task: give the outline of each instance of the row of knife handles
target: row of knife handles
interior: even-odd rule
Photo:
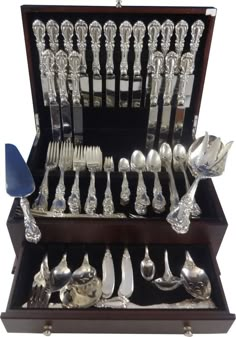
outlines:
[[[119,27],[121,40],[120,46],[121,58],[119,74],[115,74],[117,66],[113,60],[116,37],[116,24],[110,20],[104,24],[105,45],[101,46],[106,49],[106,62],[102,61],[100,67],[100,40],[102,32],[102,26],[95,20],[88,26],[92,44],[87,49],[86,39],[88,28],[87,24],[81,19],[75,25],[76,34],[78,39],[78,51],[73,50],[74,25],[66,19],[61,25],[61,30],[64,41],[64,50],[58,50],[59,46],[58,40],[59,26],[55,21],[49,20],[46,26],[39,20],[35,20],[32,25],[39,54],[41,76],[43,93],[45,105],[60,101],[61,105],[65,103],[87,107],[130,107],[137,108],[148,107],[169,106],[176,106],[189,107],[192,92],[194,65],[196,55],[204,29],[204,23],[200,20],[195,21],[191,27],[191,38],[189,52],[183,54],[185,40],[188,30],[188,25],[186,21],[182,20],[176,24],[167,19],[161,26],[158,21],[154,20],[147,27],[149,38],[147,63],[144,71],[141,60],[143,49],[143,44],[146,28],[143,22],[138,21],[132,26],[128,21],[124,21]],[[129,70],[128,57],[132,32],[133,34],[133,73]],[[154,117],[150,107],[148,122],[148,129],[156,128],[158,113]],[[88,59],[92,59],[92,72],[87,70],[86,56],[92,48],[92,53]],[[175,51],[168,52],[170,47],[174,29],[175,27]],[[162,115],[161,130],[168,128],[166,118]],[[157,51],[158,39],[160,31],[162,35],[161,46],[162,52]],[[49,36],[49,49],[45,49],[45,30]],[[78,120],[82,121],[82,116],[76,116],[72,115],[74,121]],[[64,129],[63,116],[61,117],[62,128]],[[83,125],[79,128],[83,130]],[[52,125],[53,120],[51,115]]]

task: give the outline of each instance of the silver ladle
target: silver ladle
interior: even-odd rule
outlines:
[[[145,280],[149,281],[153,280],[154,276],[155,276],[155,272],[156,270],[154,262],[151,259],[149,255],[149,253],[148,246],[145,246],[145,254],[144,258],[141,262],[140,265],[140,271],[142,276]]]

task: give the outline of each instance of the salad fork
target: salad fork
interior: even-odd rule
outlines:
[[[59,142],[50,142],[48,146],[45,164],[45,171],[43,179],[39,189],[39,193],[33,204],[32,208],[38,211],[44,212],[48,210],[48,197],[49,193],[48,186],[48,178],[49,172],[53,170],[58,166],[59,154]]]
[[[51,211],[57,214],[64,213],[64,212],[66,208],[66,202],[64,197],[65,193],[64,173],[72,168],[72,160],[73,146],[71,142],[70,141],[66,141],[61,144],[59,162],[58,167],[59,165],[60,171],[60,177],[59,182],[56,189],[55,197],[52,204],[50,211]]]
[[[107,174],[107,183],[105,192],[105,196],[103,202],[103,214],[106,215],[110,215],[114,213],[114,206],[111,189],[110,177],[110,173],[114,171],[114,166],[113,157],[105,157],[104,164],[104,170]]]

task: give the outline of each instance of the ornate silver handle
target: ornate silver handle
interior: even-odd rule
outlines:
[[[147,194],[147,192],[143,177],[142,171],[139,171],[138,176],[138,182],[136,195],[135,206],[135,211],[140,215],[145,215],[147,210],[147,206],[151,205],[150,204],[150,200]]]
[[[91,171],[90,174],[90,184],[88,192],[88,194],[85,205],[84,209],[85,209],[86,214],[93,215],[95,214],[97,206],[96,190],[95,185],[95,173]]]
[[[80,72],[79,74],[81,63],[82,56],[76,51],[72,51],[69,55],[68,60],[69,62],[70,74],[72,82],[72,96],[73,104],[80,104],[81,95],[80,94]]]
[[[170,199],[170,209],[171,211],[177,206],[179,201],[179,197],[175,183],[174,177],[173,174],[170,164],[166,164],[165,167],[169,177],[169,181]]]
[[[192,73],[194,69],[194,58],[192,54],[190,53],[186,53],[181,57],[180,68],[180,76],[179,89],[177,98],[178,104],[178,106],[183,106],[185,105],[186,89],[187,84],[189,79],[189,75],[192,74]]]
[[[71,192],[71,194],[68,200],[68,203],[70,211],[73,214],[80,214],[81,212],[81,204],[80,197],[79,180],[79,170],[76,170],[75,175],[75,177]]]
[[[134,75],[135,76],[140,76],[141,70],[141,54],[143,46],[143,39],[145,34],[146,28],[143,22],[142,21],[138,21],[134,24],[133,28],[134,44],[135,58],[133,67]]]
[[[173,34],[174,28],[174,23],[170,20],[168,19],[162,24],[161,29],[162,38],[161,43],[161,49],[164,55],[165,56],[169,50],[170,46],[171,38]]]
[[[45,26],[43,22],[39,20],[35,20],[33,23],[32,27],[36,40],[36,45],[38,50],[39,56],[40,65],[39,66],[41,74],[42,72],[42,59],[41,55],[42,53],[45,49],[45,30],[46,32]]]
[[[121,56],[120,71],[122,76],[127,76],[128,68],[128,55],[130,44],[130,39],[132,32],[132,26],[130,22],[126,21],[125,21],[123,22],[122,22],[119,28],[120,35],[121,39]]]
[[[93,61],[92,67],[93,69],[93,74],[99,76],[100,76],[100,62],[99,58],[100,50],[100,41],[102,29],[102,27],[97,21],[93,21],[89,26],[89,30],[92,42]]]
[[[62,22],[61,26],[61,30],[64,40],[64,47],[66,51],[68,54],[72,52],[73,50],[73,40],[72,40],[74,32],[74,27],[72,23],[70,21],[66,20]]]
[[[131,191],[130,193],[129,185],[126,172],[123,172],[123,178],[121,188],[120,199],[121,205],[127,205],[129,203],[130,197]]]
[[[153,54],[152,66],[154,67],[154,73],[152,77],[152,81],[150,97],[150,105],[152,106],[156,106],[158,102],[158,98],[161,84],[161,73],[163,72],[164,68],[164,57],[162,53],[158,51]]]
[[[166,65],[165,80],[165,89],[163,97],[164,103],[164,105],[169,105],[171,102],[173,94],[173,81],[174,75],[176,68],[177,64],[178,56],[175,52],[171,51],[166,56],[165,61]]]
[[[43,51],[42,56],[42,67],[43,71],[46,75],[48,84],[48,92],[49,102],[51,103],[55,103],[57,97],[55,87],[55,68],[54,70],[55,62],[55,58],[54,54],[51,50],[47,49],[48,50]]]
[[[80,20],[77,21],[75,25],[75,31],[77,38],[77,45],[79,52],[81,55],[82,56],[81,61],[81,65],[80,70],[81,74],[85,74],[87,70],[86,57],[86,46],[87,48],[86,40],[88,29],[88,27],[85,21],[80,19]]]
[[[35,243],[35,244],[39,242],[41,238],[41,233],[37,225],[36,226],[36,222],[30,211],[30,207],[29,202],[26,198],[21,198],[20,201],[20,205],[24,215],[25,236],[25,237],[28,242]]]
[[[195,61],[196,54],[198,50],[200,42],[200,38],[201,38],[205,27],[204,23],[200,20],[195,21],[191,27],[191,35],[190,48],[190,52],[193,54],[194,60]]]
[[[48,178],[49,170],[47,167],[44,174],[43,180],[41,184],[39,189],[39,193],[33,204],[32,208],[38,211],[44,212],[48,210],[48,197],[49,193],[48,186]]]
[[[103,214],[106,215],[110,215],[114,213],[114,205],[112,195],[110,183],[110,173],[108,170],[107,175],[107,184],[105,192],[105,197],[103,201]]]
[[[162,213],[165,209],[166,201],[164,196],[162,192],[162,188],[160,182],[158,174],[158,172],[156,172],[154,173],[155,177],[154,179],[153,196],[152,205],[154,212],[158,213]]]
[[[59,26],[56,21],[52,20],[49,20],[46,25],[46,27],[47,33],[49,37],[49,42],[50,48],[55,54],[58,50],[59,46],[58,38],[59,34]]]
[[[188,30],[188,24],[186,21],[182,20],[178,22],[175,27],[175,38],[176,36],[175,43],[175,50],[178,56],[179,57],[180,57],[183,51],[184,47],[185,40]]]
[[[67,70],[68,60],[67,55],[63,50],[59,50],[56,55],[56,62],[58,73],[58,81],[59,91],[61,102],[68,102],[68,95],[66,82],[67,76]]]
[[[109,20],[104,25],[104,34],[106,38],[106,43],[105,43],[107,55],[106,66],[106,72],[108,75],[112,75],[114,70],[113,54],[114,50],[115,43],[115,39],[117,28],[116,24],[113,21]]]
[[[50,211],[56,213],[62,213],[65,211],[66,207],[66,202],[64,197],[65,193],[64,173],[64,168],[61,167],[60,170],[60,177],[59,182],[56,188],[55,198],[54,198]]]
[[[157,41],[160,33],[161,27],[160,23],[156,20],[154,20],[148,24],[148,33],[149,39],[148,44],[149,54],[147,67],[147,71],[148,73],[152,73],[154,70],[153,57],[153,53],[156,51],[157,47]]]

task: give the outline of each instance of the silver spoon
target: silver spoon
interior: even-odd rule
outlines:
[[[209,299],[211,294],[211,284],[209,279],[205,271],[202,269],[196,266],[193,260],[188,251],[186,251],[186,259],[180,275],[184,286],[186,291],[195,298],[203,300]]]
[[[119,160],[118,167],[119,172],[122,172],[123,176],[122,184],[121,186],[120,201],[121,205],[125,206],[126,205],[129,203],[130,197],[131,191],[130,193],[129,185],[126,173],[130,171],[130,165],[128,159],[124,158],[122,158]]]
[[[70,279],[72,274],[70,269],[68,268],[67,261],[67,254],[65,253],[62,258],[59,264],[50,271],[49,284],[50,290],[51,292],[55,292],[59,290],[63,287],[68,283]]]
[[[160,148],[160,153],[161,163],[162,165],[166,170],[168,174],[169,178],[170,201],[170,210],[174,209],[178,204],[179,200],[179,196],[177,190],[173,174],[171,165],[172,161],[172,151],[170,145],[167,143],[163,143]]]
[[[155,272],[156,270],[154,262],[151,259],[149,255],[149,253],[148,246],[145,246],[145,255],[143,260],[141,261],[140,265],[140,269],[142,277],[146,280],[149,281],[153,280],[154,276],[155,276]]]
[[[135,150],[132,155],[131,158],[131,170],[134,171],[138,172],[138,182],[136,195],[135,206],[135,211],[140,215],[145,215],[147,211],[147,206],[150,205],[150,200],[147,194],[146,186],[145,185],[142,172],[146,170],[146,164],[145,157],[141,151]]]
[[[181,285],[182,284],[182,280],[178,277],[174,276],[173,275],[170,269],[169,264],[168,258],[168,254],[167,250],[165,250],[164,259],[165,266],[165,270],[163,276],[151,282],[161,290],[166,291],[171,291],[175,289]]]
[[[89,281],[95,277],[97,273],[96,274],[96,269],[89,264],[89,258],[87,252],[84,256],[84,258],[81,266],[73,272],[72,277],[72,281],[77,283],[79,284],[83,284]]]
[[[186,171],[187,153],[185,147],[181,144],[176,144],[173,150],[173,166],[175,171],[180,171],[183,173],[185,181],[186,191],[186,192],[190,189],[190,185]],[[191,211],[191,216],[194,217],[199,217],[200,213],[201,215],[201,210],[195,199],[194,198],[193,205]]]
[[[155,213],[161,213],[165,211],[165,207],[166,203],[165,197],[163,196],[162,189],[159,178],[158,174],[161,170],[161,160],[159,155],[157,151],[152,149],[148,153],[147,157],[146,166],[147,166],[147,170],[154,173],[154,180],[153,195],[152,206]]]

